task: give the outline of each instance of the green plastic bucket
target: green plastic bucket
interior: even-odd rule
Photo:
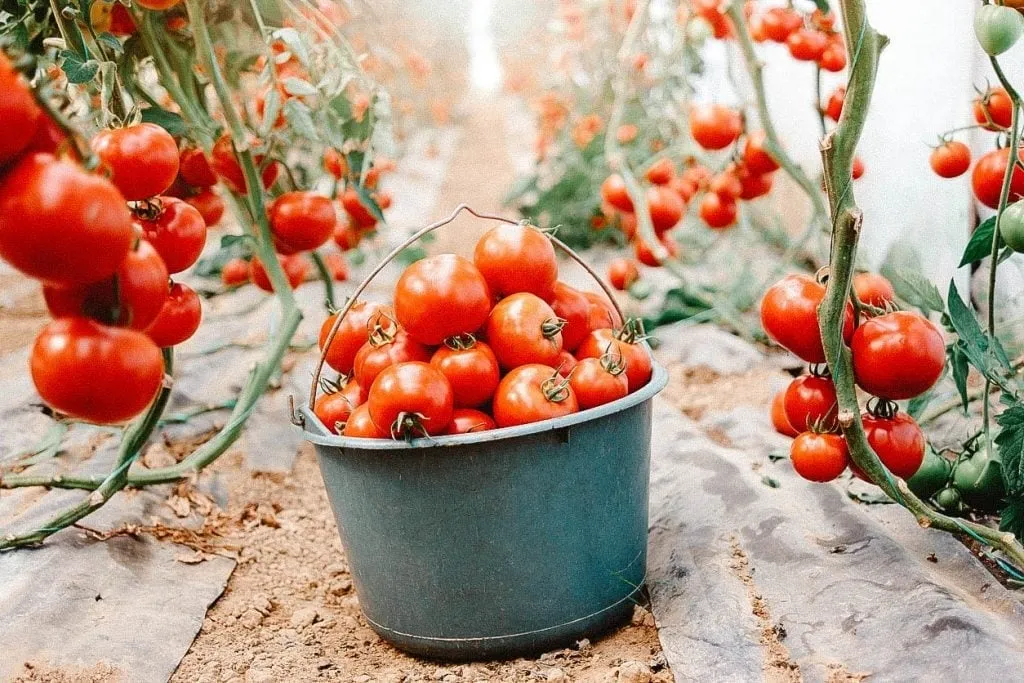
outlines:
[[[447,660],[502,659],[555,649],[604,632],[627,620],[642,596],[646,565],[652,399],[667,383],[667,371],[656,364],[651,382],[622,400],[555,420],[472,434],[402,442],[341,437],[331,434],[307,407],[301,410],[307,439],[314,444],[360,603],[369,624],[384,639],[413,654]]]

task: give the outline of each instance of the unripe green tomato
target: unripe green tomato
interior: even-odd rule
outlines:
[[[714,30],[712,26],[707,20],[699,16],[695,16],[689,21],[686,28],[687,39],[697,47],[704,44],[707,40],[713,36]]]
[[[910,489],[918,496],[925,499],[929,498],[945,486],[952,468],[952,462],[946,458],[936,454],[929,444],[926,449],[924,459],[919,469],[907,482]]]
[[[634,282],[629,288],[628,293],[633,298],[641,301],[646,299],[652,294],[652,287],[649,282],[641,279]]]
[[[941,490],[935,497],[935,502],[943,511],[951,513],[956,513],[960,511],[961,499],[960,494],[956,488],[948,487]]]
[[[981,450],[973,455],[970,459],[960,463],[954,475],[953,483],[964,499],[971,507],[984,511],[991,511],[998,510],[1005,495],[1001,467],[1001,461],[995,458],[990,458],[985,450]]]
[[[974,26],[976,37],[983,50],[992,57],[1007,51],[1017,42],[1024,30],[1024,17],[1012,8],[992,4],[979,7],[975,13]]]
[[[999,221],[999,231],[1005,243],[1015,252],[1024,252],[1024,200],[1020,200],[1006,207]]]

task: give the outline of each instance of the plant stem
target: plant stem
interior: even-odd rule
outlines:
[[[334,291],[333,278],[322,256],[318,251],[314,250],[310,255],[313,262],[323,283],[325,291],[325,300],[329,310],[335,309],[335,295]]]

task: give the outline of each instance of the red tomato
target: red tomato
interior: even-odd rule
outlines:
[[[994,209],[998,207],[1003,179],[1005,174],[1010,155],[1008,147],[988,152],[978,159],[972,174],[972,188],[977,199],[984,205]],[[1011,204],[1024,196],[1024,174],[1019,167],[1015,167],[1012,175],[1008,200]],[[1018,149],[1018,159],[1024,160],[1024,151]]]
[[[431,358],[431,352],[427,347],[411,338],[405,330],[399,329],[389,334],[371,334],[368,340],[358,351],[354,360],[354,377],[361,387],[370,387],[381,371],[390,366],[400,363],[412,361],[429,362]]]
[[[278,252],[286,255],[316,249],[332,237],[337,218],[333,202],[328,198],[312,192],[294,191],[283,194],[273,201],[268,212],[271,229],[274,239],[275,248]]]
[[[470,408],[456,408],[453,412],[453,418],[446,433],[452,435],[480,432],[495,429],[497,426],[492,417],[482,411]]]
[[[201,254],[206,242],[207,228],[198,210],[182,200],[170,197],[159,197],[154,203],[157,213],[152,217],[139,215],[138,220],[145,238],[151,242],[164,261],[170,274],[179,273],[194,264]]]
[[[637,230],[637,220],[635,214],[629,213],[624,213],[619,215],[619,228],[627,240],[634,240]]]
[[[371,302],[357,301],[348,312],[339,327],[325,356],[328,365],[341,374],[349,374],[353,371],[355,356],[364,343],[368,340],[370,331],[378,326],[387,327],[388,321],[393,319],[393,312],[389,306]],[[322,351],[338,314],[332,314],[322,324],[319,336],[319,347]]]
[[[24,156],[0,178],[0,257],[25,275],[54,284],[72,285],[95,282],[113,274],[124,260],[134,242],[131,215],[119,191],[106,179],[86,172],[72,163],[56,160],[48,154],[30,154]]]
[[[440,254],[422,259],[407,267],[396,284],[394,296],[394,309],[398,321],[415,340],[428,345],[439,345],[448,337],[475,333],[486,322],[491,308],[492,297],[488,283],[474,264],[467,259],[453,254]]]
[[[379,190],[372,195],[372,196],[382,210],[386,210],[391,207],[393,200],[392,195],[389,191],[383,190]]]
[[[567,377],[571,374],[572,370],[578,365],[578,360],[568,351],[563,348],[559,355],[559,363],[556,369],[557,369],[559,373]]]
[[[80,161],[80,156],[78,152],[70,143],[64,131],[49,116],[45,116],[40,118],[34,134],[25,151],[38,152],[43,152],[60,157],[68,157],[76,161]]]
[[[910,415],[899,412],[893,418],[878,417],[868,414],[862,416],[864,430],[869,444],[886,468],[896,476],[905,479],[910,479],[919,469],[924,459],[926,443],[925,437],[920,427]]]
[[[840,72],[847,66],[847,55],[845,47],[839,42],[830,42],[822,54],[818,61],[818,65],[825,71],[836,73]]]
[[[738,208],[735,200],[723,198],[721,195],[709,192],[703,196],[699,206],[699,215],[711,229],[724,229],[735,224],[738,212]]]
[[[244,194],[248,191],[245,176],[235,152],[233,141],[229,134],[224,134],[214,144],[210,163],[212,168],[218,176],[231,191],[237,194]],[[265,189],[270,188],[276,180],[279,172],[279,168],[277,162],[272,162],[263,169],[261,176],[262,182]],[[258,169],[263,163],[263,155],[254,155],[254,162]]]
[[[496,423],[501,427],[506,427],[532,423],[555,418],[578,412],[579,408],[576,397],[567,379],[550,366],[539,364],[528,364],[516,368],[507,374],[501,381],[496,391],[493,404],[493,412]]]
[[[678,193],[665,186],[658,185],[647,189],[646,196],[651,220],[656,233],[661,234],[673,228],[681,219],[685,210],[685,205]]]
[[[506,297],[494,306],[487,320],[486,337],[503,369],[510,370],[521,365],[531,364],[556,365],[563,344],[561,330],[564,323],[545,301],[530,293],[522,292]]]
[[[140,240],[136,248],[130,252],[114,275],[96,283],[67,287],[44,284],[43,292],[47,307],[54,318],[81,316],[88,317],[104,324],[143,330],[158,316],[168,297],[168,270],[153,247],[144,240]]]
[[[405,362],[385,368],[377,377],[370,389],[367,402],[370,417],[375,425],[396,439],[444,434],[453,418],[454,400],[452,387],[441,372],[426,362]]]
[[[474,263],[490,287],[492,294],[502,296],[523,292],[534,294],[545,299],[550,298],[552,288],[558,276],[558,266],[553,245],[546,235],[532,226],[501,224],[491,229],[481,237],[474,250]]]
[[[359,194],[354,188],[349,188],[342,194],[341,198],[342,206],[350,218],[352,223],[358,228],[370,228],[376,225],[377,219],[373,213],[363,204]]]
[[[300,254],[285,256],[279,256],[278,259],[291,289],[295,289],[304,282],[308,274],[310,265],[308,260]],[[273,293],[273,286],[268,274],[259,258],[255,256],[250,262],[249,276],[251,281],[265,291]]]
[[[613,358],[621,357],[625,365],[625,371],[628,381],[629,391],[633,392],[646,385],[652,376],[653,365],[650,353],[644,344],[639,342],[634,342],[621,338],[621,334],[617,336],[614,330],[607,328],[593,330],[577,350],[576,357],[581,360],[588,358],[601,358],[609,353]]]
[[[773,426],[777,432],[783,435],[791,437],[796,437],[800,432],[795,429],[789,422],[785,412],[784,401],[786,391],[784,390],[776,393],[772,400],[771,409],[771,418]]]
[[[639,262],[650,267],[659,267],[661,264],[655,256],[649,244],[639,237],[633,239],[634,255]],[[666,250],[670,259],[677,259],[679,252],[678,245],[671,235],[666,233],[660,237],[660,242]]]
[[[160,194],[169,188],[176,178],[179,167],[179,158],[177,146],[172,136],[160,126],[150,123],[141,123],[127,127],[101,131],[91,140],[91,147],[105,169],[110,173],[111,181],[121,192],[126,200],[143,200]]]
[[[233,258],[224,265],[221,272],[221,278],[223,283],[229,286],[240,285],[249,282],[249,264],[244,259],[238,258]]]
[[[607,277],[610,284],[616,289],[623,291],[627,290],[633,283],[640,279],[640,275],[636,263],[631,259],[621,257],[612,260],[609,264]]]
[[[317,399],[314,405],[314,412],[318,419],[332,432],[338,434],[342,432],[353,411],[358,406],[353,406],[348,397],[344,393],[340,392],[324,394]]]
[[[665,157],[661,157],[649,166],[645,173],[645,179],[650,183],[656,185],[666,185],[670,183],[675,176],[675,167],[672,161]]]
[[[785,391],[784,400],[784,413],[789,424],[795,429],[801,431],[838,432],[838,403],[833,382],[830,378],[811,375],[804,375],[793,380]]]
[[[588,323],[588,332],[584,339],[588,337],[593,330],[604,328],[614,328],[619,327],[624,323],[621,316],[604,293],[590,292],[583,292],[584,296],[588,299],[591,305]]]
[[[747,168],[741,168],[738,173],[741,185],[741,190],[739,198],[745,200],[751,200],[765,195],[769,193],[773,184],[773,180],[772,175],[767,173],[758,175],[751,173]]]
[[[743,186],[734,168],[730,168],[714,176],[710,182],[708,188],[708,192],[718,195],[722,200],[729,201],[737,199],[743,191]]]
[[[788,36],[786,42],[791,56],[795,59],[803,61],[817,61],[821,59],[829,43],[826,35],[817,30],[800,28]]]
[[[717,150],[726,148],[737,139],[744,128],[741,112],[719,104],[698,104],[691,107],[689,115],[690,132],[696,142],[705,149]]]
[[[483,406],[490,401],[500,380],[500,368],[496,357],[490,346],[477,340],[467,344],[460,342],[452,346],[445,345],[437,348],[429,362],[448,379],[454,393],[454,405],[459,408]]]
[[[967,145],[958,141],[947,141],[934,149],[930,156],[929,162],[932,169],[939,176],[945,178],[959,177],[969,169],[971,161],[971,152]]]
[[[185,201],[199,212],[205,224],[208,228],[214,227],[219,223],[223,216],[225,209],[224,203],[220,196],[212,189],[207,188],[194,195],[186,197]]]
[[[110,23],[110,32],[119,36],[127,36],[136,33],[136,27],[133,19],[127,8],[119,3],[115,2],[111,8]]]
[[[348,264],[343,255],[336,253],[329,253],[324,258],[324,262],[333,280],[337,282],[345,282],[348,278]]]
[[[845,98],[846,90],[846,86],[838,86],[829,97],[824,112],[827,117],[834,121],[838,121],[841,115]]]
[[[217,183],[217,176],[203,151],[197,147],[190,146],[181,150],[179,160],[179,173],[188,185],[199,188],[211,187]]]
[[[745,140],[742,159],[744,166],[754,175],[770,173],[780,168],[779,164],[766,149],[766,134],[762,129],[748,134]]]
[[[580,360],[569,375],[570,385],[576,396],[580,409],[590,409],[623,398],[629,394],[629,384],[623,363],[608,356],[600,358],[585,358]]]
[[[803,478],[815,482],[827,482],[838,478],[845,470],[849,462],[848,446],[844,437],[836,434],[818,434],[811,432],[805,432],[796,437],[791,445],[790,458],[795,471]]]
[[[878,308],[884,308],[895,302],[896,296],[895,291],[890,281],[880,274],[865,272],[856,274],[853,279],[852,285],[859,301]]]
[[[563,350],[574,351],[590,332],[589,322],[590,318],[591,302],[585,294],[560,281],[556,281],[552,289],[552,297],[549,303],[552,309],[558,317],[566,321],[562,329],[563,345]]]
[[[944,338],[938,327],[919,314],[907,311],[897,311],[869,319],[857,328],[850,343],[855,378],[859,386],[872,395],[895,401],[914,398],[931,388],[941,376],[945,368],[946,351]]]
[[[344,156],[334,148],[328,148],[324,151],[323,160],[324,169],[336,179],[340,180],[346,176],[348,171],[347,162]]]
[[[724,39],[733,35],[733,28],[731,20],[720,8],[720,4],[719,0],[695,0],[692,4],[693,8],[694,14],[701,17],[707,21],[712,28],[713,36],[717,39]]]
[[[612,174],[605,179],[601,186],[601,196],[603,200],[617,209],[624,212],[632,213],[635,209],[626,189],[625,182],[620,174]]]
[[[4,132],[0,139],[0,166],[5,165],[19,155],[28,145],[35,134],[41,118],[41,112],[24,78],[17,72],[4,54],[0,52],[0,119],[3,123]]]
[[[171,285],[169,294],[158,316],[144,331],[159,347],[173,347],[191,338],[199,327],[202,316],[202,308],[199,296],[189,286],[176,282]]]
[[[796,274],[787,276],[770,287],[762,299],[760,316],[763,328],[770,338],[808,363],[824,363],[825,359],[818,323],[817,310],[825,295],[825,287],[807,275]],[[852,337],[854,325],[852,305],[848,303],[844,317],[843,336],[847,342]]]
[[[370,416],[368,404],[364,403],[354,408],[344,426],[342,434],[347,437],[362,438],[374,438],[379,439],[390,438],[386,432],[378,428],[373,422]]]
[[[764,14],[762,20],[764,33],[770,40],[780,43],[786,42],[790,35],[801,27],[803,23],[802,18],[798,13],[791,9],[778,7],[767,10]]]
[[[697,184],[690,179],[680,177],[676,177],[670,182],[669,187],[678,194],[685,204],[695,196],[698,191]]]
[[[759,43],[765,42],[768,38],[764,25],[764,20],[762,14],[753,14],[748,21],[748,31],[752,40]]]
[[[858,157],[854,157],[852,164],[851,176],[853,180],[856,180],[863,176],[865,171],[865,165],[863,161]]]
[[[335,244],[343,251],[349,251],[356,248],[361,240],[361,233],[349,223],[347,219],[340,216],[334,228],[333,237]]]
[[[129,329],[108,327],[85,318],[70,317],[54,320],[41,331],[32,348],[30,364],[33,381],[42,399],[55,410],[85,421],[100,424],[120,423],[133,418],[147,408],[161,387],[164,376],[163,358],[158,347],[143,333]]]
[[[1009,128],[1012,122],[1012,101],[1005,89],[1001,87],[996,87],[988,90],[985,94],[974,100],[973,109],[975,121],[989,130],[995,131]]]

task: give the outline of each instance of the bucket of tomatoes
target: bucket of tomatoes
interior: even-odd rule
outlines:
[[[612,628],[631,616],[645,579],[652,399],[667,383],[667,372],[654,362],[639,323],[624,319],[610,292],[583,292],[560,281],[556,247],[594,273],[558,239],[524,223],[473,213],[496,223],[476,244],[471,258],[441,253],[413,263],[398,278],[390,305],[359,299],[368,284],[405,245],[395,250],[356,290],[344,308],[326,319],[320,334],[321,366],[300,417],[307,439],[314,443],[362,608],[370,625],[393,645],[419,655],[452,660],[495,659],[554,649]],[[420,230],[409,242],[451,221],[461,208],[449,219]]]

